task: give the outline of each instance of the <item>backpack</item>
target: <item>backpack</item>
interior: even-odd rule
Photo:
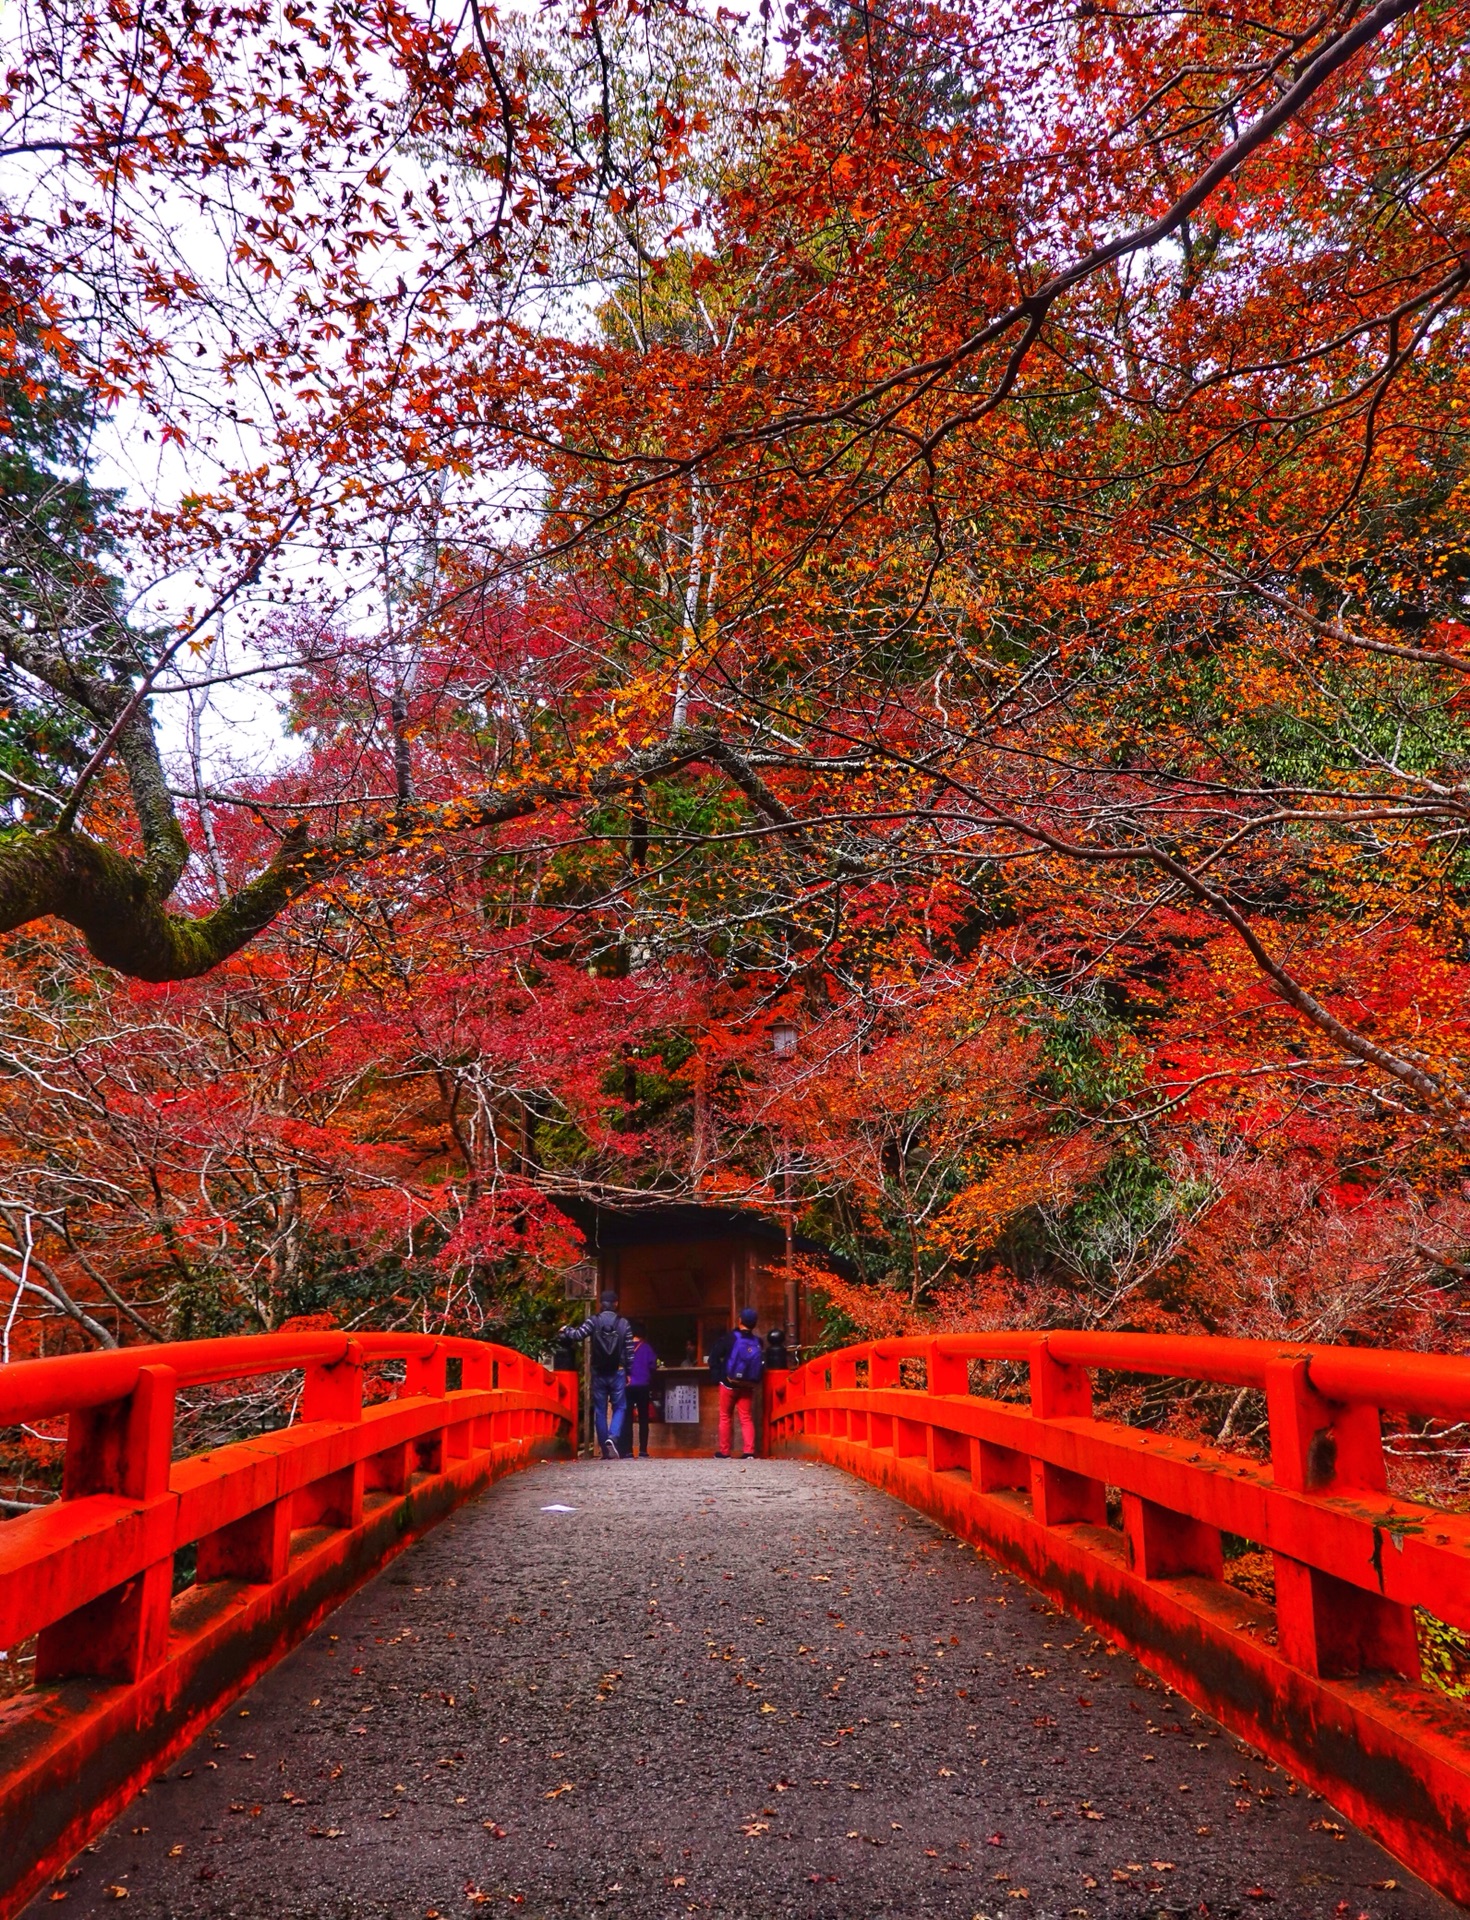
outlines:
[[[626,1345],[630,1326],[623,1317],[600,1313],[593,1321],[591,1337],[592,1372],[601,1375],[614,1373],[626,1365]]]
[[[725,1379],[730,1384],[755,1384],[761,1379],[764,1367],[764,1355],[761,1341],[757,1336],[742,1329],[734,1332],[725,1366]]]

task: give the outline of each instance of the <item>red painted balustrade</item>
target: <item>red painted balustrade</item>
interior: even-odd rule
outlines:
[[[1470,1709],[1420,1684],[1415,1609],[1470,1630],[1470,1519],[1388,1493],[1380,1414],[1470,1419],[1470,1361],[1417,1354],[1214,1339],[1051,1332],[882,1340],[828,1354],[769,1382],[770,1451],[805,1452],[843,1466],[935,1516],[1137,1656],[1178,1691],[1316,1788],[1419,1873],[1461,1901],[1470,1901]],[[1260,1389],[1269,1415],[1269,1462],[1093,1416],[1091,1373],[1096,1370]],[[1271,1553],[1276,1605],[1252,1599],[1224,1580],[1224,1534]],[[1017,1361],[1029,1370],[1029,1403],[980,1396],[969,1386],[973,1362]]]
[[[0,1370],[0,1427],[66,1418],[63,1490],[58,1502],[0,1523],[0,1649],[36,1642],[35,1683],[0,1709],[0,1915],[14,1914],[41,1883],[234,1696],[393,1555],[491,1479],[540,1455],[566,1450],[576,1424],[575,1375],[556,1375],[503,1346],[428,1336],[317,1332],[205,1340],[13,1364]],[[176,1392],[297,1371],[305,1375],[292,1425],[180,1460],[172,1458]],[[389,1360],[407,1369],[392,1398],[364,1397],[365,1378]],[[195,1580],[176,1594],[176,1554],[196,1549]]]

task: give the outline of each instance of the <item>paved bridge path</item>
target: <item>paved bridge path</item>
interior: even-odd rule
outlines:
[[[1052,1916],[1243,1915],[1446,1920],[1462,1911],[1428,1890],[1315,1799],[966,1545],[870,1487],[824,1466],[781,1461],[545,1464],[505,1479],[392,1564],[239,1702],[28,1910],[82,1914],[155,1915],[430,1920],[476,1912],[682,1920],[687,1916]]]

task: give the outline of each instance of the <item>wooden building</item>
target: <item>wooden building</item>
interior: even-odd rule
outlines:
[[[566,1199],[558,1203],[585,1235],[589,1307],[603,1290],[615,1293],[619,1309],[652,1344],[661,1364],[654,1401],[659,1417],[650,1431],[650,1451],[686,1454],[714,1452],[719,1394],[707,1378],[706,1357],[717,1338],[732,1326],[744,1306],[756,1307],[761,1335],[786,1325],[785,1226],[753,1211],[689,1204],[619,1209]],[[812,1339],[809,1302],[797,1303],[798,1342]],[[831,1258],[819,1244],[797,1235],[794,1249],[803,1255]]]

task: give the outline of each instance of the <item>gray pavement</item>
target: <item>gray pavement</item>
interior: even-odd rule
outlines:
[[[503,1481],[390,1566],[239,1702],[29,1910],[112,1916],[125,1896],[130,1916],[439,1920],[483,1910],[523,1916],[842,1920],[880,1915],[1133,1920],[1142,1916],[1331,1916],[1333,1920],[1447,1920],[1463,1911],[1429,1892],[1331,1810],[1020,1583],[919,1515],[838,1471],[797,1461],[544,1464]]]

